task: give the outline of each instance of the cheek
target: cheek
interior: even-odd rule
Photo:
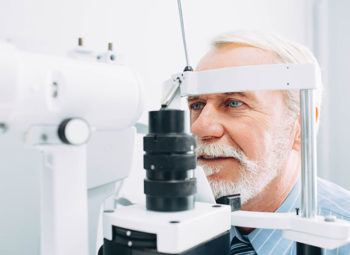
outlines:
[[[229,136],[239,148],[243,150],[248,159],[255,160],[260,160],[265,156],[271,142],[271,138],[268,125],[267,126],[263,120],[260,121],[248,118],[244,118],[246,119],[237,120],[229,125],[228,124],[226,129]]]
[[[271,151],[275,134],[279,131],[279,126],[286,121],[284,114],[284,102],[280,92],[276,91],[277,92],[261,92],[258,96],[272,99],[264,102],[264,104],[259,106],[259,110],[253,110],[246,113],[245,115],[237,116],[237,118],[231,119],[226,123],[226,129],[230,137],[243,151],[250,160],[264,160]]]
[[[198,113],[197,115],[191,111],[190,112],[189,116],[190,114],[190,123],[191,127],[192,125],[198,117],[198,115],[197,117]]]

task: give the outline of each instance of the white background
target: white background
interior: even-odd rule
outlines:
[[[0,0],[0,38],[8,39],[21,48],[30,50],[62,55],[74,48],[78,37],[83,36],[87,47],[95,51],[101,52],[105,50],[108,42],[113,42],[118,55],[135,70],[139,73],[144,83],[146,104],[146,111],[159,108],[160,84],[172,74],[181,71],[185,65],[176,0],[30,0]],[[280,0],[183,0],[183,5],[191,64],[195,65],[201,55],[205,53],[211,38],[219,33],[237,29],[256,29],[274,32],[306,45],[314,49],[324,70],[326,85],[319,138],[319,169],[320,174],[350,189],[350,160],[348,146],[350,139],[348,132],[350,123],[349,102],[350,91],[347,58],[350,52],[349,18],[350,2],[345,0],[330,1]],[[12,158],[1,158],[0,173],[7,173],[0,178],[0,254],[38,254],[38,237],[33,230],[39,226],[39,204],[36,198],[39,193],[39,156],[35,153],[21,150],[17,148]],[[139,136],[137,148],[138,154],[135,166],[138,171],[142,171],[141,157],[142,153],[141,139]],[[0,140],[0,153],[14,146],[9,138]],[[146,112],[141,119],[144,123],[147,119]],[[23,228],[12,228],[19,225]],[[7,208],[2,208],[5,203]]]
[[[2,0],[0,11],[0,36],[11,39],[14,43],[22,48],[44,52],[63,54],[76,46],[77,37],[82,36],[85,40],[86,46],[96,51],[105,51],[108,42],[114,42],[116,51],[123,55],[126,62],[140,74],[144,82],[148,108],[158,108],[161,82],[169,78],[171,74],[181,71],[185,65],[176,0],[90,0],[86,1],[78,0],[33,0],[29,1],[11,0]],[[212,37],[222,32],[238,29],[256,29],[272,31],[286,36],[301,43],[307,43],[305,0],[266,0],[262,1],[250,0],[184,0],[183,4],[191,63],[194,65],[207,48]]]
[[[349,61],[350,53],[350,34],[346,32],[350,27],[350,17],[349,13],[350,7],[350,1],[344,0],[338,0],[334,1],[323,1],[320,10],[323,19],[319,20],[318,34],[321,34],[320,38],[319,49],[315,49],[323,60],[325,60],[323,65],[326,81],[326,89],[324,97],[323,113],[321,125],[319,147],[319,157],[320,173],[329,179],[350,190],[350,159],[349,155],[350,135],[349,131],[350,119],[350,115],[349,111],[350,103],[349,99],[350,91]]]

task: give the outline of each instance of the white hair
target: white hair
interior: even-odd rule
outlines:
[[[318,62],[310,50],[300,44],[288,40],[273,34],[266,33],[258,31],[234,31],[217,36],[212,42],[212,45],[217,48],[229,44],[242,44],[258,48],[269,51],[277,55],[281,62],[282,63],[292,63],[296,64],[307,63],[313,63],[316,67],[317,75],[316,79],[317,83],[316,96],[315,101],[318,108],[321,106],[322,92],[322,83],[320,67]],[[297,115],[300,111],[299,95],[299,91],[291,90],[286,92],[286,103],[289,110]]]

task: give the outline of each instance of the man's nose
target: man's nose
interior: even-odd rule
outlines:
[[[202,140],[207,140],[219,138],[223,136],[224,132],[224,127],[221,122],[220,119],[220,113],[216,111],[215,107],[212,106],[207,104],[202,110],[198,117],[192,122],[191,127],[192,133]]]

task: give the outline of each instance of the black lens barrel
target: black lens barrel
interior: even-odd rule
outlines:
[[[194,207],[194,196],[196,192],[196,181],[193,177],[193,171],[196,167],[196,157],[194,152],[195,146],[195,139],[190,135],[185,133],[184,116],[184,111],[168,109],[162,109],[158,111],[151,111],[149,114],[149,134],[144,137],[144,167],[147,173],[144,182],[144,192],[146,196],[146,206],[148,210],[156,211],[171,212],[189,210]]]

